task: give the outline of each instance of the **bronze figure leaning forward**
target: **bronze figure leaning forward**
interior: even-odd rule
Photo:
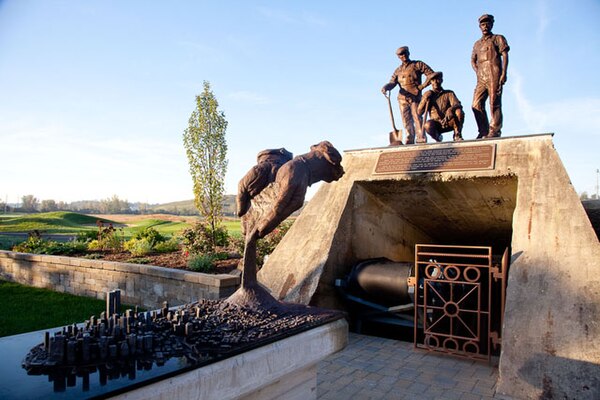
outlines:
[[[281,303],[271,296],[269,292],[257,282],[256,250],[257,240],[266,236],[295,211],[302,207],[308,187],[319,181],[331,182],[339,180],[345,174],[341,164],[342,156],[329,141],[323,141],[310,147],[311,152],[291,158],[291,153],[283,149],[266,150],[260,153],[257,160],[258,164],[250,169],[239,184],[238,198],[239,214],[242,218],[242,231],[245,236],[242,283],[241,288],[228,298],[227,302],[236,304],[273,309],[289,307]]]

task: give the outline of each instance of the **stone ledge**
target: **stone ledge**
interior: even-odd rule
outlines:
[[[240,283],[240,277],[226,274],[213,275],[154,266],[70,257],[21,253],[0,250],[0,275],[6,279],[28,285],[49,287],[55,290],[99,298],[104,297],[105,292],[120,287],[124,289],[127,282],[128,298],[132,303],[149,307],[159,307],[164,300],[179,304],[190,301],[190,296],[197,300],[196,296],[206,296],[211,299],[223,298],[231,294]],[[160,287],[160,298],[149,301],[146,297],[147,293],[152,292],[155,287]],[[188,283],[192,287],[184,292],[174,289]],[[45,281],[38,280],[38,274],[43,274]],[[163,299],[163,289],[165,294]]]
[[[0,256],[3,256],[8,258],[15,259],[30,261],[42,261],[42,256],[40,255],[33,254],[27,253],[13,252],[2,250],[0,250]]]

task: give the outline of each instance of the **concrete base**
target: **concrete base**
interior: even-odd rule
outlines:
[[[113,399],[134,400],[217,399],[222,400],[231,399],[316,399],[316,383],[317,363],[328,356],[344,348],[348,340],[348,329],[346,321],[342,319],[233,357],[141,388],[115,397]]]
[[[512,251],[508,278],[498,393],[517,398],[600,398],[600,251],[600,243],[552,143],[551,134],[489,140],[393,147],[345,152],[343,164],[346,174],[339,181],[321,186],[259,273],[258,278],[278,299],[330,308],[343,308],[334,286],[335,279],[345,276],[357,261],[369,258],[386,257],[395,261],[414,261],[415,244],[476,245],[493,246],[494,254],[501,255],[507,247]],[[470,146],[495,146],[495,161],[490,169],[407,173],[403,172],[377,173],[376,168],[381,157],[403,154],[417,150],[469,150]]]

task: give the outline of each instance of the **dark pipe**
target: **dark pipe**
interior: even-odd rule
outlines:
[[[356,265],[352,270],[348,278],[348,286],[351,293],[365,299],[382,305],[389,306],[399,305],[412,303],[409,293],[407,280],[410,276],[414,276],[412,262],[395,262],[385,258],[378,258],[364,261]]]

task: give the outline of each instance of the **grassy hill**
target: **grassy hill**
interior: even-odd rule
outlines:
[[[96,228],[96,223],[99,218],[79,213],[57,211],[59,212],[53,212],[34,214],[27,214],[6,218],[0,218],[0,232],[26,232],[35,230],[39,230],[48,233],[63,233],[68,234]],[[105,223],[112,223],[116,224],[117,222],[106,219],[100,219]]]

